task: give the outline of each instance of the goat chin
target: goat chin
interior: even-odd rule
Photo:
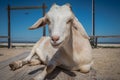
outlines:
[[[60,48],[63,44],[63,42],[59,42],[61,43],[51,43],[51,45],[55,48]]]

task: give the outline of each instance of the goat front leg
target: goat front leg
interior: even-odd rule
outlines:
[[[33,66],[41,64],[41,62],[39,58],[32,58],[29,62],[29,66]]]
[[[14,71],[15,70],[20,68],[26,64],[29,63],[32,57],[35,53],[34,48],[29,55],[24,59],[16,61],[15,61],[9,64],[9,67],[12,68],[10,69]]]
[[[36,76],[30,80],[44,80],[46,76],[54,70],[57,65],[58,67],[58,63],[54,62],[53,64],[53,62],[51,63],[52,62],[48,63],[48,64],[41,73]]]

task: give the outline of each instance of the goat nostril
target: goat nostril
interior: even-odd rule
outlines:
[[[53,39],[51,40],[55,42],[59,40],[59,36],[52,36],[51,38]]]

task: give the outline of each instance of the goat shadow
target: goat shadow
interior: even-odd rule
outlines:
[[[70,71],[71,70],[67,70],[59,67],[56,67],[51,73],[46,76],[44,80],[52,80],[56,78],[60,73],[61,72],[65,73],[66,74],[71,77],[75,77],[77,75],[75,73]],[[39,71],[43,70],[45,68],[43,67],[41,68],[37,68],[37,69],[32,71],[27,74],[32,75],[38,72]]]

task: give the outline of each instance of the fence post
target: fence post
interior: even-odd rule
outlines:
[[[99,38],[95,37],[95,48],[97,48],[97,45],[98,39]]]
[[[95,0],[92,0],[92,33],[94,46],[95,48]]]
[[[45,16],[45,10],[46,6],[45,3],[42,4],[43,16]],[[43,30],[43,36],[46,36],[46,27],[44,25]]]
[[[9,4],[7,9],[8,11],[8,48],[12,48],[11,43],[11,31],[10,27],[11,29],[10,24],[10,6]]]

